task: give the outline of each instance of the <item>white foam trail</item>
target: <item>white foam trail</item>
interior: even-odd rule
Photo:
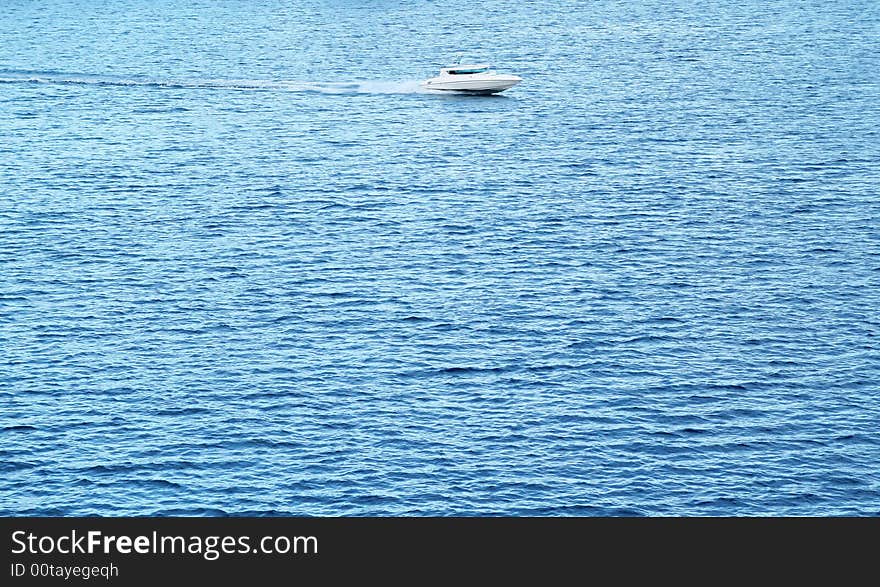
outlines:
[[[127,79],[118,77],[34,72],[8,72],[0,71],[0,83],[68,84],[75,85],[84,85],[196,89],[250,90],[304,92],[347,95],[354,94],[407,94],[424,93],[428,91],[421,87],[419,81],[370,81],[336,82],[309,82],[291,81],[214,79],[208,80],[167,80]]]

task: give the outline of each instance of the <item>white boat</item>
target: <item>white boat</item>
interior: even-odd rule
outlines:
[[[432,90],[437,90],[479,94],[494,94],[510,88],[520,83],[523,79],[518,76],[506,74],[499,74],[488,64],[464,64],[458,63],[456,64],[441,68],[439,76],[428,79],[420,84],[425,88]]]

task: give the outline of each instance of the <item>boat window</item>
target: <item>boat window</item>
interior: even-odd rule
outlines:
[[[470,69],[461,69],[449,70],[449,73],[453,75],[458,74],[465,74],[482,73],[486,72],[488,68],[474,68]]]

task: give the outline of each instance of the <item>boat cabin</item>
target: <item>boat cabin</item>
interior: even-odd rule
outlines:
[[[490,69],[490,65],[480,64],[478,65],[457,65],[441,68],[441,75],[455,75],[476,74],[487,73]]]

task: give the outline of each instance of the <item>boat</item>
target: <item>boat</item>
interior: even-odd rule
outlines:
[[[517,75],[499,74],[489,64],[461,64],[459,59],[459,63],[441,68],[439,76],[426,80],[420,85],[429,90],[435,90],[477,94],[492,94],[504,91],[520,83],[523,79]]]

